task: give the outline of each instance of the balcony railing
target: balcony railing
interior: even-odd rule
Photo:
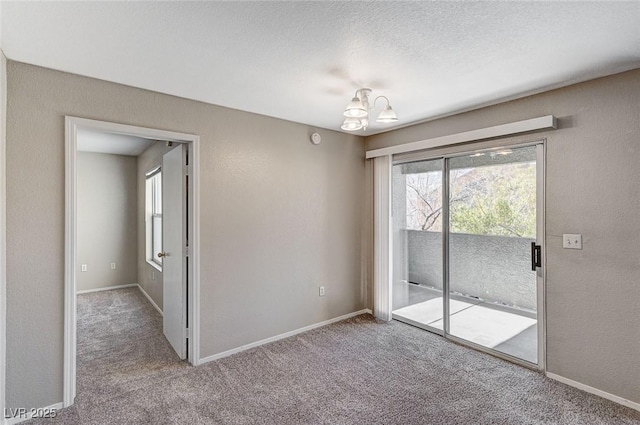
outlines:
[[[450,263],[450,290],[454,293],[491,302],[528,310],[536,310],[536,274],[531,270],[530,257],[530,245],[533,239],[527,238],[478,235],[451,233],[449,241]],[[442,290],[442,234],[438,232],[402,230],[395,236],[394,278]]]

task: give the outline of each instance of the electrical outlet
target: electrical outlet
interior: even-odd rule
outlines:
[[[325,288],[324,286],[320,286],[319,289],[319,296],[322,297],[325,295]]]
[[[116,270],[116,264],[115,262],[111,262],[110,265],[110,266],[112,270]]]
[[[581,250],[582,248],[582,235],[580,234],[563,234],[563,248],[566,249],[577,249]]]
[[[151,280],[154,281],[155,281],[155,271],[152,271],[151,274]]]
[[[89,267],[85,264],[81,265],[81,271],[83,272],[87,272],[88,268]]]

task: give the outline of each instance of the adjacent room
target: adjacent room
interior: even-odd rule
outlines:
[[[0,1],[0,353],[0,424],[590,424],[640,424],[640,2],[468,2],[297,2],[36,2]]]
[[[75,277],[76,309],[76,401],[95,404],[108,394],[119,393],[147,381],[154,376],[154,372],[140,373],[145,370],[160,370],[183,367],[186,354],[180,341],[184,336],[171,334],[184,326],[171,312],[181,310],[186,301],[181,295],[182,281],[173,277],[183,275],[183,264],[169,261],[167,279],[163,277],[165,249],[170,249],[172,241],[163,243],[163,235],[173,236],[171,231],[163,231],[163,224],[180,230],[182,226],[175,222],[175,215],[162,213],[177,207],[182,215],[182,206],[188,200],[174,189],[183,181],[182,147],[180,143],[108,132],[80,129],[76,138],[76,235],[75,257],[77,261]],[[177,156],[178,176],[170,161]]]

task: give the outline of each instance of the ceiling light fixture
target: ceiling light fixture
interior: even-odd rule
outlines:
[[[346,118],[341,128],[347,131],[366,130],[369,124],[369,111],[375,107],[377,100],[381,98],[385,99],[387,103],[383,110],[377,117],[376,122],[383,123],[391,123],[399,120],[390,105],[389,99],[385,96],[380,96],[376,97],[373,103],[373,108],[370,105],[369,100],[372,90],[367,88],[363,88],[356,91],[354,96],[347,106],[343,114]]]

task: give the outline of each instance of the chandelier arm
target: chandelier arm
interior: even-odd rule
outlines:
[[[377,96],[374,101],[373,108],[374,110],[375,108],[375,106],[378,99],[383,98],[387,101],[387,106],[390,106],[390,102],[388,98],[385,96],[384,96],[380,95],[382,96]]]

